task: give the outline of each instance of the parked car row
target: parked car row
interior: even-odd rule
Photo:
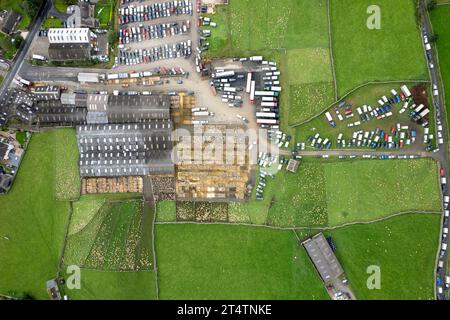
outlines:
[[[160,60],[171,59],[182,57],[186,57],[190,56],[191,52],[191,41],[189,40],[186,42],[181,42],[174,44],[170,45],[168,44],[148,49],[130,50],[120,50],[119,55],[116,59],[116,65],[133,65],[158,61]]]
[[[161,3],[157,3],[150,5],[144,5],[136,6],[132,5],[125,7],[119,9],[119,24],[121,25],[138,22],[142,22],[161,18],[168,17],[175,15],[193,15],[193,9],[192,2],[188,0],[177,0]]]
[[[160,39],[177,35],[181,35],[187,33],[190,29],[190,21],[188,20],[184,22],[176,22],[153,25],[149,25],[145,26],[141,24],[137,27],[129,27],[121,28],[119,32],[119,43],[120,45],[139,42],[147,40],[156,39]]]

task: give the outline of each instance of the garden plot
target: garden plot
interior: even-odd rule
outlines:
[[[151,234],[153,218],[153,212],[144,207],[142,201],[134,200],[108,201],[98,196],[94,199],[82,198],[84,203],[75,207],[73,221],[76,227],[70,227],[74,230],[69,234],[64,259],[65,265],[74,264],[90,269],[116,271],[128,271],[151,270],[153,263],[151,244]],[[76,215],[86,215],[84,211],[91,210],[88,214],[91,218],[85,220],[82,228]],[[97,212],[91,213],[99,208]]]
[[[56,168],[56,147],[55,130],[38,133],[34,133],[29,143],[13,186],[9,193],[0,197],[0,232],[1,236],[0,247],[0,271],[0,294],[11,295],[19,297],[27,294],[36,299],[47,299],[48,295],[45,289],[45,281],[56,274],[60,254],[63,243],[70,210],[68,202],[55,200]],[[60,150],[61,153],[68,150]]]
[[[333,51],[338,88],[338,95],[342,96],[357,86],[370,81],[401,80],[427,80],[428,76],[416,18],[416,10],[415,1],[403,0],[362,0],[357,2],[350,0],[331,0],[331,16]],[[372,30],[367,27],[368,9],[370,5],[377,5],[381,11],[381,28],[377,30]]]

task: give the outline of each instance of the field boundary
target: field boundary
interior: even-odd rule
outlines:
[[[159,286],[158,269],[157,265],[156,246],[155,242],[156,240],[155,232],[156,230],[155,226],[157,215],[157,208],[156,204],[153,202],[148,204],[152,205],[154,209],[153,221],[152,228],[152,242],[153,260],[155,276],[155,282],[156,296],[156,300],[159,300]]]
[[[328,26],[328,32],[329,52],[331,65],[332,73],[334,88],[334,99],[338,101],[338,90],[337,85],[336,72],[334,64],[333,48],[332,33],[332,29],[331,22],[332,24],[331,13],[331,4],[330,0],[327,0],[327,6]]]
[[[154,223],[157,225],[181,225],[185,224],[190,225],[225,225],[236,226],[257,227],[270,229],[284,231],[307,230],[322,231],[333,230],[350,226],[355,225],[366,225],[379,222],[385,221],[399,216],[408,215],[441,215],[441,212],[433,211],[403,211],[395,213],[389,215],[372,220],[368,221],[355,221],[333,226],[315,227],[307,227],[303,226],[299,227],[289,227],[273,226],[265,224],[261,224],[221,222],[207,222],[185,221],[159,222]]]
[[[376,80],[374,81],[370,81],[362,84],[354,88],[335,101],[331,104],[329,105],[317,114],[313,116],[306,120],[299,123],[290,125],[289,127],[294,128],[300,127],[301,126],[309,122],[322,115],[323,114],[334,105],[340,102],[354,92],[367,86],[374,85],[378,85],[394,83],[431,83],[431,81],[429,80],[396,80],[380,81]]]

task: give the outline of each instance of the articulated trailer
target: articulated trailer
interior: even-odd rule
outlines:
[[[277,100],[277,98],[271,97],[262,97],[262,101],[265,102],[276,102]]]
[[[250,100],[253,105],[255,99],[255,95],[256,81],[251,81],[250,96]]]
[[[259,118],[276,118],[278,119],[279,117],[277,113],[273,112],[256,112],[256,117]]]
[[[223,71],[221,72],[215,72],[217,73],[213,74],[213,78],[218,78],[231,77],[235,76],[235,71]]]
[[[266,119],[258,118],[257,120],[257,124],[266,125],[277,125],[279,124],[279,120],[275,119]]]
[[[264,96],[277,97],[279,96],[279,92],[269,91],[255,91],[255,96]]]
[[[264,102],[264,100],[261,104],[261,107],[278,107],[278,103],[276,102]]]
[[[250,71],[247,75],[247,82],[246,89],[246,93],[250,93],[251,91],[252,78],[252,74]]]
[[[330,112],[327,112],[325,115],[329,123],[333,128],[334,126],[335,128],[336,124],[331,115]]]

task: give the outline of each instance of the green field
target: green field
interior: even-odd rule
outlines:
[[[445,101],[447,113],[447,123],[450,123],[450,31],[448,27],[448,20],[450,16],[450,4],[445,6],[440,6],[431,11],[430,15],[433,26],[433,31],[437,34],[439,38],[437,42],[437,46],[439,58],[440,70],[442,78],[445,91]]]
[[[353,132],[361,130],[366,131],[370,131],[378,129],[388,131],[398,123],[416,128],[418,135],[423,134],[423,128],[412,121],[407,112],[400,114],[398,111],[403,107],[404,103],[395,104],[393,107],[393,116],[381,120],[373,119],[363,123],[357,127],[347,127],[347,124],[355,122],[359,118],[356,108],[365,105],[369,105],[373,107],[378,106],[377,102],[380,97],[386,95],[390,95],[390,90],[394,89],[399,93],[400,87],[403,83],[391,83],[387,84],[371,84],[358,89],[346,97],[344,101],[351,106],[355,117],[341,121],[338,120],[334,110],[334,106],[330,109],[326,110],[319,116],[308,122],[296,127],[296,134],[297,142],[306,142],[309,136],[313,136],[318,133],[324,138],[328,138],[332,143],[332,148],[337,148],[337,136],[342,133],[344,139],[352,138]],[[336,127],[331,127],[325,116],[325,111],[330,111],[336,123]],[[408,88],[413,88],[417,83],[408,83]],[[430,131],[433,132],[434,124],[430,124]],[[421,145],[422,138],[416,142]],[[309,145],[307,145],[308,150],[313,148]],[[432,118],[430,118],[430,123],[433,123]],[[343,108],[339,110],[343,113]],[[426,88],[429,85],[425,84]]]
[[[70,290],[65,286],[65,293],[73,300],[152,300],[156,299],[156,282],[155,273],[151,271],[133,272],[107,272],[92,270],[81,269],[81,288]]]
[[[78,149],[76,139],[76,134],[74,129],[62,129],[55,131],[55,153],[56,175],[57,175],[55,188],[56,200],[76,200],[80,197],[81,179],[79,174],[78,159]]]
[[[415,1],[411,0],[361,0],[357,1],[347,0],[331,0],[331,7],[333,54],[335,61],[335,66],[338,85],[338,94],[341,96],[355,87],[366,82],[376,80],[427,80],[428,76],[418,27],[416,22]],[[366,22],[369,17],[366,9],[371,5],[378,5],[381,10],[381,30],[369,30]]]
[[[336,254],[345,271],[351,287],[358,299],[433,299],[434,266],[438,244],[440,215],[415,215],[411,214],[389,219],[389,220],[368,225],[356,225],[338,229],[327,233],[332,236],[337,248]],[[368,290],[366,283],[369,276],[366,271],[367,267],[373,265],[379,266],[381,270],[381,290]]]
[[[156,229],[156,238],[158,261],[158,274],[161,299],[327,299],[328,296],[320,279],[304,250],[297,242],[295,236],[292,231],[277,231],[268,229],[237,226],[217,225],[182,225],[158,225]]]
[[[151,232],[153,217],[153,213],[148,211],[144,206],[141,200],[125,200],[123,194],[118,197],[114,195],[104,196],[84,196],[75,204],[70,226],[66,249],[64,255],[64,263],[68,265],[75,264],[81,267],[105,271],[132,271],[149,270],[153,268],[152,242]]]
[[[337,225],[354,221],[370,221],[377,218],[400,212],[420,211],[431,212],[440,212],[440,196],[436,163],[431,158],[411,161],[394,160],[387,162],[380,160],[356,161],[347,161],[329,164],[323,167],[326,183],[326,191],[328,207],[328,219],[330,225]]]
[[[65,227],[69,213],[69,203],[55,200],[54,188],[56,181],[56,154],[55,130],[42,133],[37,133],[33,135],[12,188],[7,195],[0,196],[0,256],[5,258],[0,259],[0,293],[9,295],[20,296],[26,293],[36,298],[43,299],[48,298],[45,286],[46,281],[56,276],[57,269],[65,232]]]
[[[229,204],[229,222],[236,223],[267,224],[276,226],[289,227],[334,226],[357,221],[369,221],[397,213],[415,211],[440,212],[440,202],[437,167],[434,161],[428,159],[410,160],[340,160],[336,158],[324,159],[304,158],[297,173],[293,174],[284,169],[276,174],[274,179],[268,178],[263,201],[257,201],[254,193],[249,202]]]
[[[169,221],[176,221],[176,205],[175,201],[159,201],[157,202],[156,211],[156,221],[160,222]]]

